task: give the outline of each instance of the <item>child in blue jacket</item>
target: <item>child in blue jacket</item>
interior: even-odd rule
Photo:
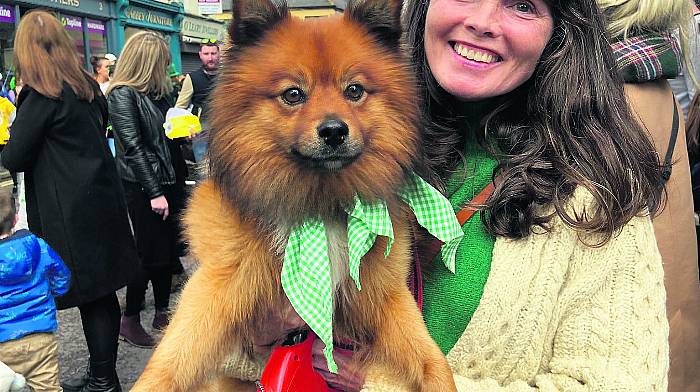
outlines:
[[[65,294],[69,288],[70,272],[61,259],[45,241],[26,230],[19,230],[13,233],[13,228],[17,221],[16,204],[9,188],[2,188],[0,192],[0,360],[17,373],[24,375],[27,385],[37,392],[44,391],[62,391],[58,379],[58,362],[57,341],[54,333],[57,328],[56,309],[53,297]]]

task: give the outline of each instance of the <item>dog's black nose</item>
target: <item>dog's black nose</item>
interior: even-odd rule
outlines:
[[[346,123],[337,119],[324,120],[317,128],[317,132],[320,138],[330,147],[335,148],[344,143],[345,140],[349,133],[348,127]]]

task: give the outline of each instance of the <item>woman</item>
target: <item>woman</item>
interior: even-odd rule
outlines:
[[[152,282],[156,310],[152,325],[155,330],[162,330],[167,326],[172,267],[179,257],[177,243],[177,217],[184,201],[184,187],[185,169],[179,146],[165,137],[163,126],[166,112],[173,104],[171,97],[172,85],[166,72],[171,60],[167,44],[162,37],[152,32],[140,32],[131,37],[124,46],[108,92],[111,121],[115,135],[117,167],[125,188],[128,207],[139,253],[143,267],[136,279],[127,286],[126,306],[121,322],[120,335],[129,343],[136,346],[149,348],[154,346],[154,338],[141,326],[140,313],[148,282]]]
[[[657,0],[653,2],[640,1],[598,0],[599,5],[609,20],[608,29],[619,70],[625,81],[625,91],[632,110],[643,127],[651,137],[660,160],[669,166],[664,168],[667,181],[664,207],[653,221],[658,247],[663,259],[667,296],[667,314],[670,326],[670,359],[669,392],[700,390],[700,374],[696,371],[700,356],[700,292],[690,176],[682,111],[667,80],[677,76],[682,60],[672,33],[675,29],[684,38],[688,19],[691,14],[689,0]]]
[[[621,80],[611,72],[615,65],[605,35],[605,19],[593,0],[525,1],[501,0],[411,0],[404,10],[407,40],[420,80],[425,85],[426,154],[457,211],[495,179],[495,187],[481,213],[464,223],[465,238],[458,249],[455,275],[424,256],[422,271],[423,313],[430,333],[447,356],[459,391],[662,391],[666,389],[668,365],[668,324],[665,313],[663,270],[649,214],[656,211],[662,179],[659,162],[651,144],[626,107]],[[331,385],[345,390],[404,391],[401,383],[389,370],[364,375],[341,351],[334,355],[340,371],[336,375],[325,372],[321,344],[317,344],[315,363]],[[243,375],[249,363],[230,361],[230,372]]]
[[[31,231],[45,239],[63,259],[71,271],[73,280],[67,294],[57,299],[58,310],[78,306],[90,356],[89,379],[82,391],[121,391],[115,370],[120,312],[115,291],[131,281],[137,264],[137,256],[130,230],[122,186],[104,136],[107,119],[107,102],[92,77],[82,69],[72,41],[56,18],[45,11],[33,11],[23,17],[15,36],[15,65],[25,85],[20,94],[16,119],[12,126],[11,137],[2,154],[2,165],[13,171],[25,172],[28,223]]]
[[[110,61],[106,58],[102,57],[97,57],[93,56],[90,60],[93,71],[93,76],[99,85],[102,92],[105,94],[110,83],[109,70],[109,65]]]

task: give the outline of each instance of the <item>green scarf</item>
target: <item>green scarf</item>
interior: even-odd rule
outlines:
[[[477,212],[462,228],[465,235],[457,250],[455,272],[454,274],[436,264],[423,275],[423,315],[430,334],[444,353],[447,354],[464,332],[480,301],[486,280],[490,271],[492,255],[495,238],[486,231],[481,221],[480,212]],[[492,173],[497,163],[473,138],[466,142],[465,163],[458,166],[446,184],[446,191],[455,212],[460,210],[491,181]]]
[[[330,260],[328,256],[328,246],[324,222],[318,218],[310,218],[291,231],[285,252],[281,278],[282,286],[293,307],[301,317],[325,344],[324,352],[330,372],[337,372],[337,367],[332,357],[333,345],[332,323],[333,311],[333,286]],[[463,235],[449,201],[438,191],[418,176],[415,175],[399,193],[400,198],[412,209],[419,224],[444,243],[441,253],[445,266],[450,270],[454,270],[455,253]],[[372,248],[378,235],[388,237],[388,242],[383,256],[388,257],[394,239],[393,228],[386,204],[382,199],[367,203],[356,196],[354,206],[346,209],[349,258],[349,274],[359,290],[361,287],[359,274],[361,258]]]

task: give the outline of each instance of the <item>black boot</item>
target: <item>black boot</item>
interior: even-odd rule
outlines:
[[[112,359],[107,361],[97,362],[90,361],[90,377],[88,383],[81,390],[81,392],[122,392],[122,390],[117,375],[115,367],[115,363]]]
[[[89,365],[84,372],[80,374],[61,383],[61,386],[64,392],[80,392],[83,387],[88,383],[90,375],[90,370]]]

